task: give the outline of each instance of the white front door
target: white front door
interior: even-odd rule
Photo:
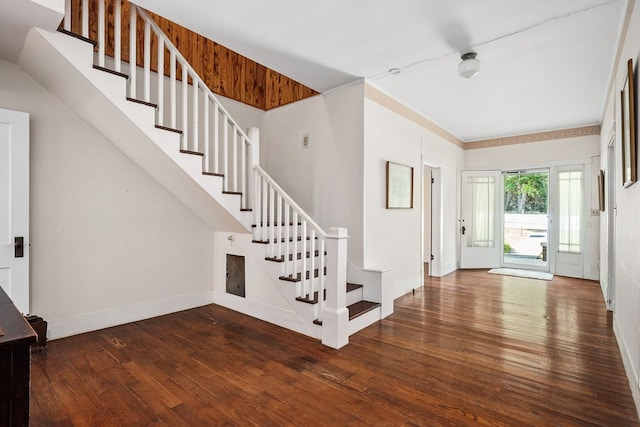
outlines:
[[[0,285],[23,314],[29,313],[30,307],[29,282],[29,115],[26,113],[0,109]]]
[[[501,175],[501,171],[462,171],[461,178],[462,182],[461,195],[461,210],[462,216],[460,222],[461,248],[460,268],[495,268],[501,266],[501,255],[503,251],[501,233]]]
[[[557,214],[556,227],[558,245],[557,249],[555,275],[583,278],[584,238],[584,225],[586,218],[584,196],[584,166],[580,165],[557,167]]]

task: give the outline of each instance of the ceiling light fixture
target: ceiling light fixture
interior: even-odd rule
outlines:
[[[472,52],[468,52],[461,56],[462,61],[458,64],[458,73],[461,77],[468,78],[472,78],[478,74],[480,70],[480,61],[476,58],[478,53]]]

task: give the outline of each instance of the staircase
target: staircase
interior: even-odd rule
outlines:
[[[269,281],[291,308],[295,321],[283,319],[280,313],[269,309],[271,304],[245,300],[237,296],[221,293],[216,303],[289,328],[321,340],[326,345],[339,348],[346,344],[349,336],[382,318],[380,302],[366,301],[364,285],[347,283],[346,230],[337,228],[326,231],[313,221],[277,183],[259,166],[259,131],[254,127],[244,133],[207,86],[145,11],[123,0],[74,0],[67,0],[65,19],[57,34],[34,28],[28,36],[19,64],[53,94],[75,111],[114,144],[126,155],[204,220],[215,232],[227,234],[230,241],[249,238],[251,247],[243,254],[256,260],[269,275]],[[128,40],[128,47],[123,53],[123,42]],[[95,33],[97,41],[88,37]]]

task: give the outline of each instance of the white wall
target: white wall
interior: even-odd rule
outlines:
[[[640,210],[640,184],[636,183],[628,188],[622,189],[621,166],[621,141],[619,104],[620,100],[619,94],[624,84],[627,72],[626,65],[628,59],[633,58],[636,77],[636,88],[638,88],[638,66],[640,47],[640,4],[636,1],[631,17],[629,28],[623,45],[620,60],[615,69],[615,83],[612,90],[614,99],[607,103],[602,125],[602,136],[600,140],[600,150],[605,167],[607,145],[614,117],[616,121],[616,176],[611,176],[616,186],[616,202],[617,208],[615,242],[616,264],[608,268],[615,268],[615,295],[614,328],[636,404],[640,413],[640,396],[638,378],[640,371],[640,246],[640,228],[637,215]]]
[[[286,191],[323,227],[343,226],[349,229],[349,262],[356,268],[386,270],[392,268],[393,296],[397,297],[422,285],[422,222],[423,162],[443,169],[444,216],[443,222],[442,275],[457,269],[457,197],[458,177],[463,161],[463,153],[461,149],[410,120],[365,97],[364,81],[353,85],[269,111],[266,118],[267,170]],[[414,210],[389,210],[385,208],[386,160],[414,166]],[[303,148],[303,135],[309,135],[310,148]]]
[[[363,138],[363,84],[358,84],[329,93],[313,97],[268,111],[266,118],[266,170],[320,226],[326,230],[330,227],[347,227],[350,238],[348,244],[348,258],[355,265],[362,268],[363,252],[362,198],[363,188],[362,144]],[[309,135],[309,148],[303,148],[303,135]]]
[[[31,152],[31,305],[33,312],[49,320],[51,338],[55,338],[210,303],[213,298],[213,233],[201,220],[125,157],[77,116],[13,64],[0,63],[0,108],[30,112]]]
[[[422,267],[422,235],[423,164],[441,168],[443,177],[443,232],[442,275],[457,269],[457,197],[458,177],[463,161],[463,150],[401,115],[366,97],[364,113],[364,129],[365,197],[364,201],[365,235],[364,264],[367,268],[393,268],[394,299],[423,284]],[[414,209],[386,209],[386,160],[414,167]]]

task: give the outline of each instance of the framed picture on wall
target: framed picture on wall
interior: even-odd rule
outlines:
[[[622,151],[622,173],[623,187],[627,188],[637,181],[636,137],[635,82],[633,68],[633,60],[629,59],[627,65],[627,74],[621,95],[621,107]]]
[[[409,209],[413,208],[413,167],[387,161],[386,168],[386,185],[387,189],[386,196],[386,209]]]
[[[598,186],[599,206],[599,210],[601,211],[605,211],[605,181],[604,177],[605,177],[603,169],[599,171],[598,180]]]

